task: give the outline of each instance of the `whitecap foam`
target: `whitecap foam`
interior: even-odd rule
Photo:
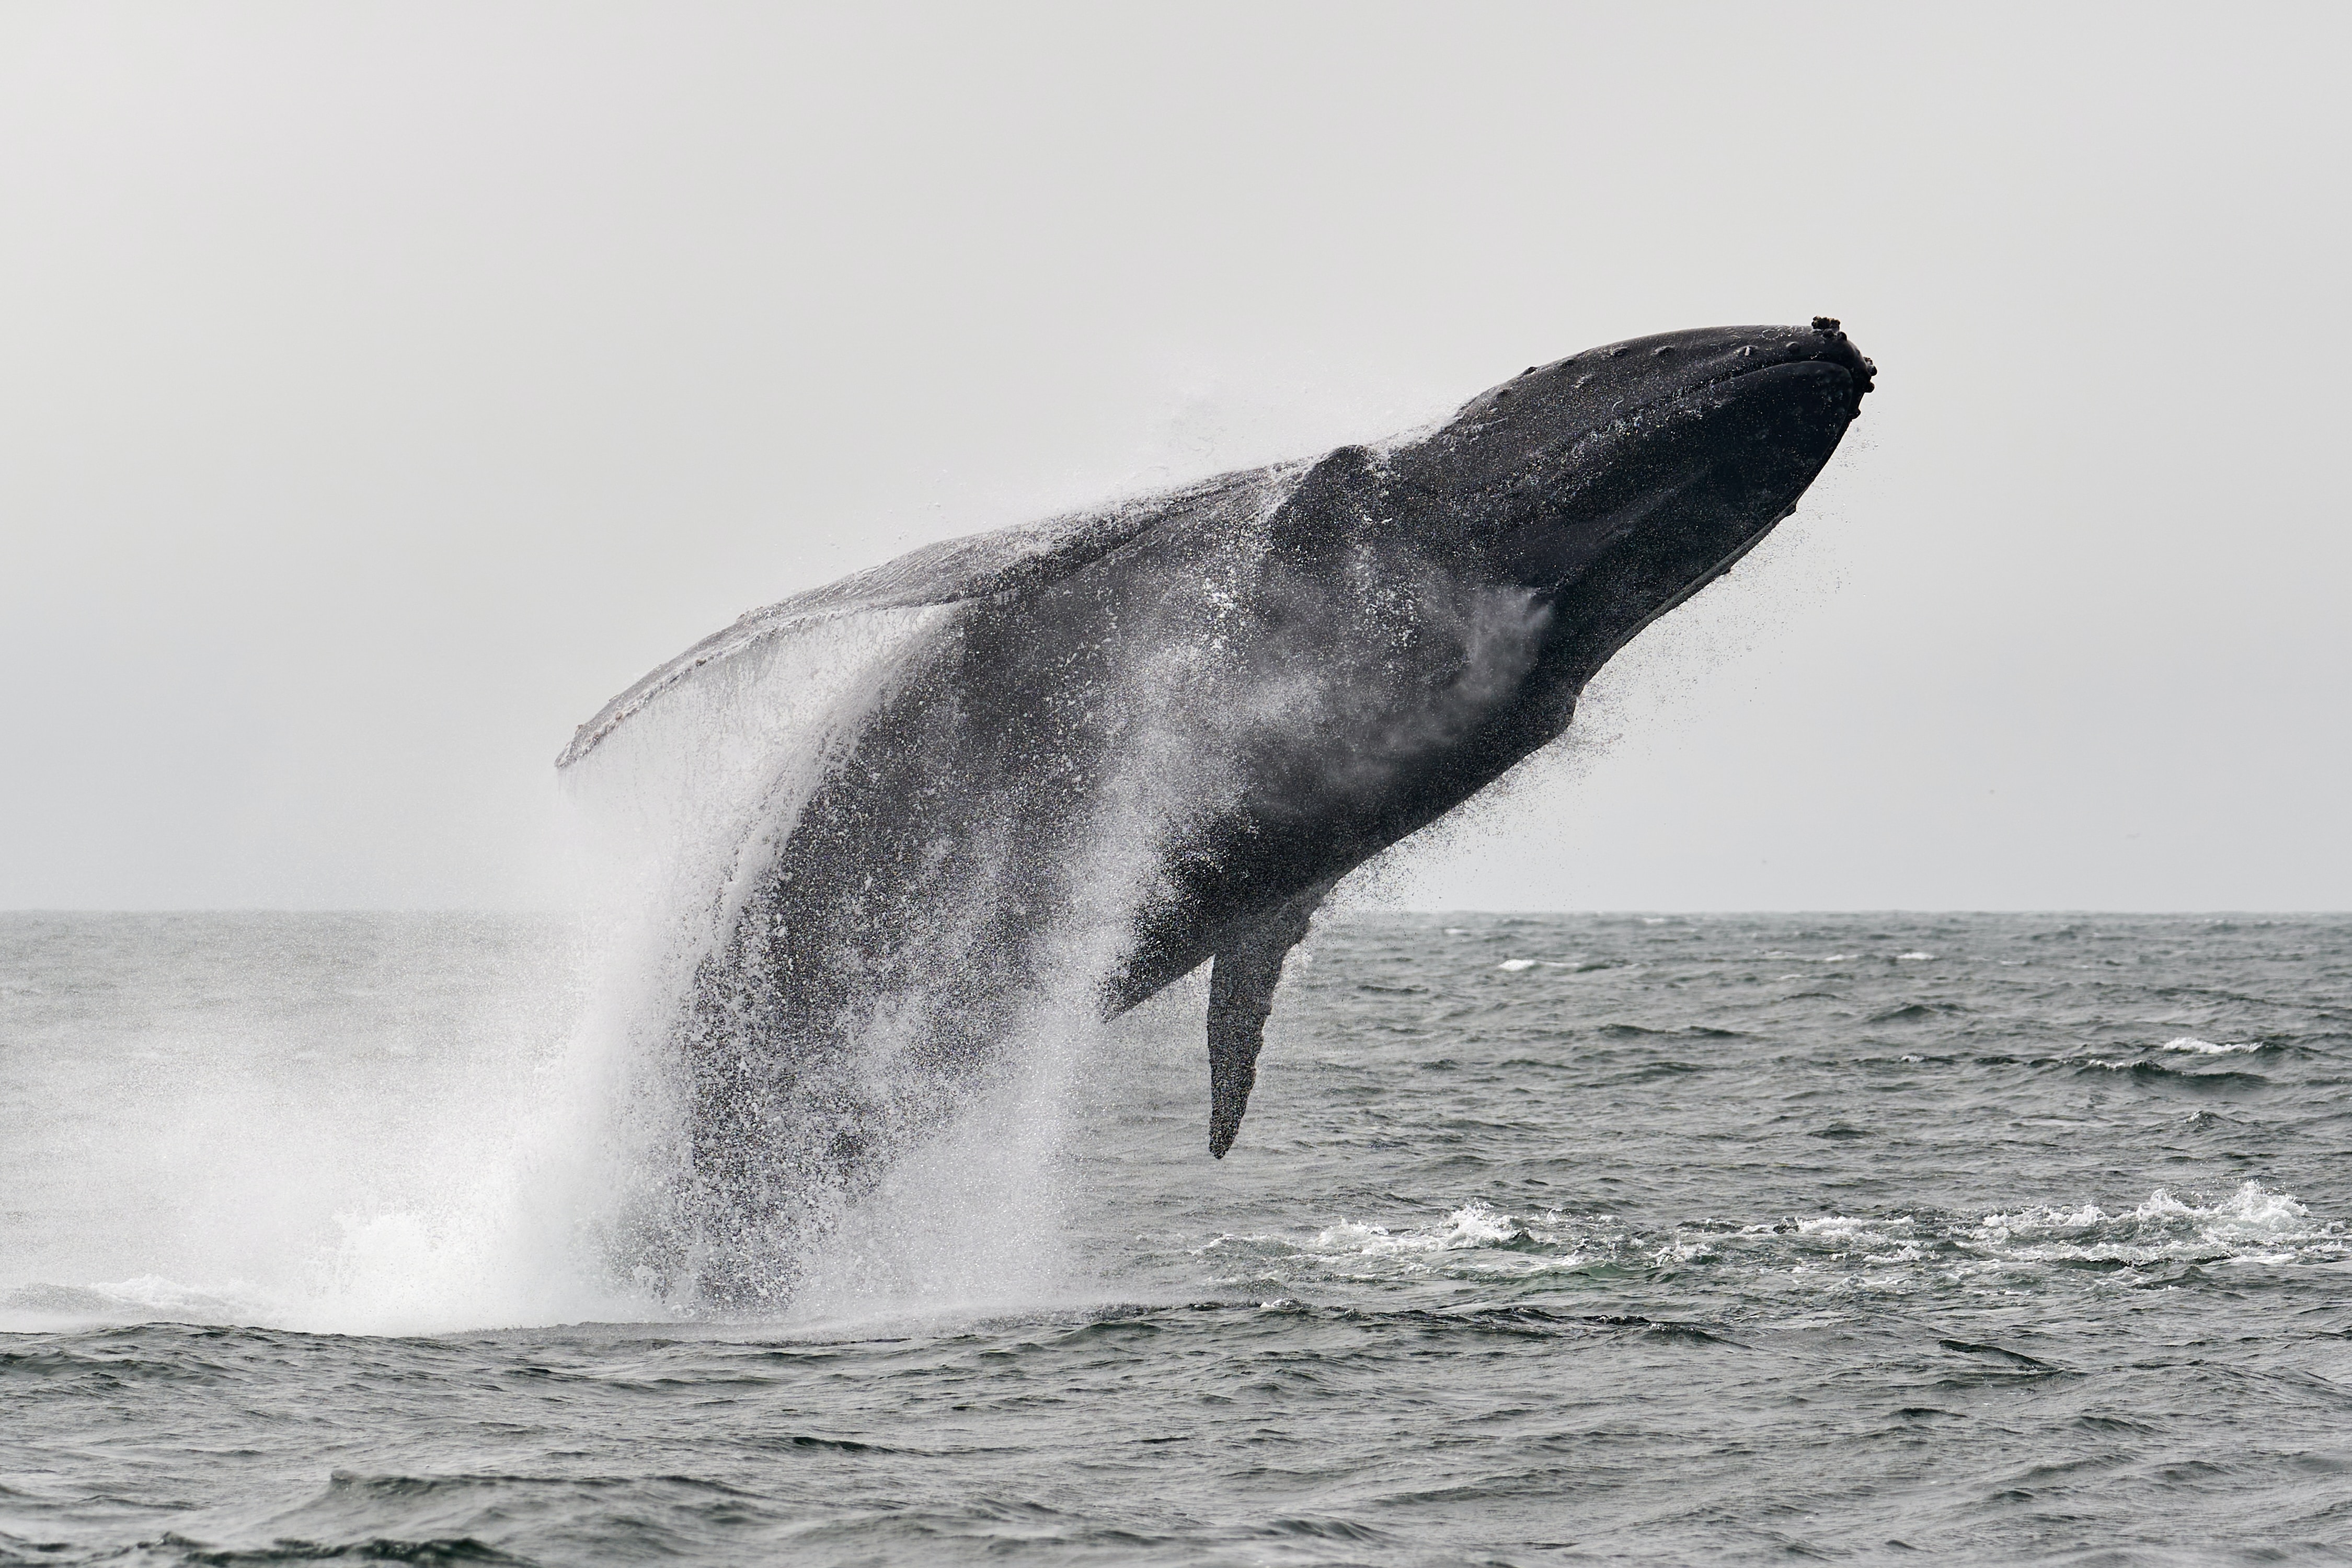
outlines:
[[[1309,1234],[1221,1235],[1192,1252],[1232,1279],[1349,1281],[1414,1279],[1491,1281],[1612,1269],[1675,1269],[1696,1262],[1717,1277],[1741,1276],[1805,1293],[1911,1293],[1950,1289],[2007,1291],[2052,1289],[2062,1280],[2092,1286],[2107,1272],[2052,1273],[2087,1263],[2130,1268],[2191,1263],[2210,1267],[2352,1266],[2352,1230],[2315,1216],[2295,1197],[2251,1181],[2210,1202],[2158,1189],[2139,1204],[2112,1211],[2093,1202],[2027,1206],[1975,1216],[1908,1212],[1879,1216],[1829,1213],[1742,1224],[1698,1220],[1657,1229],[1626,1226],[1612,1217],[1545,1212],[1520,1214],[1476,1197],[1422,1224],[1382,1224],[1344,1219]]]
[[[1308,1237],[1224,1233],[1192,1249],[1192,1255],[1225,1268],[1239,1264],[1253,1276],[1299,1271],[1328,1279],[1360,1281],[1420,1276],[1463,1279],[1520,1278],[1534,1274],[1577,1270],[1628,1255],[1629,1239],[1606,1217],[1566,1217],[1555,1211],[1519,1216],[1475,1198],[1425,1225],[1394,1227],[1342,1218]]]
[[[2094,1203],[2067,1207],[2038,1206],[1987,1216],[1962,1238],[1969,1244],[2000,1260],[2030,1262],[2091,1260],[2137,1264],[2244,1258],[2258,1261],[2314,1261],[2341,1257],[2352,1240],[2341,1224],[2315,1220],[2305,1204],[2249,1180],[2225,1198],[2208,1205],[2187,1201],[2162,1188],[2132,1208],[2111,1214]]]
[[[1315,1248],[1328,1254],[1351,1253],[1373,1257],[1412,1253],[1428,1253],[1489,1247],[1513,1239],[1522,1229],[1507,1214],[1475,1200],[1451,1212],[1439,1226],[1394,1231],[1386,1227],[1344,1220],[1317,1235]]]
[[[1798,1234],[1843,1239],[1879,1239],[1882,1231],[1888,1229],[1908,1230],[1915,1223],[1913,1216],[1906,1215],[1888,1219],[1874,1219],[1840,1215],[1830,1215],[1812,1218],[1797,1220],[1794,1227]]]
[[[1272,1238],[1247,1238],[1262,1246],[1271,1243],[1327,1272],[1344,1278],[1370,1278],[1397,1273],[1522,1273],[1546,1266],[1548,1260],[1525,1258],[1507,1249],[1539,1241],[1528,1222],[1482,1201],[1472,1200],[1428,1226],[1397,1228],[1343,1219],[1299,1245],[1286,1244]]]

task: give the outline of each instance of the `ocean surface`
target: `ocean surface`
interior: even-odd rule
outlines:
[[[1537,1564],[1833,1560],[2103,1563],[2352,1562],[2352,916],[1357,916],[1318,931],[1278,1000],[1255,1100],[1234,1155],[1210,1161],[1198,984],[1076,1041],[1011,1111],[963,1131],[835,1236],[785,1319],[720,1322],[650,1300],[598,1258],[594,1191],[619,1166],[598,1107],[615,1080],[580,1042],[601,992],[597,946],[567,925],[485,916],[0,915],[0,1563]]]

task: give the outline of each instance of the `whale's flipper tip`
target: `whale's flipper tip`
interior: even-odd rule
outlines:
[[[1220,948],[1213,960],[1208,1015],[1212,1099],[1209,1147],[1213,1157],[1222,1159],[1235,1141],[1254,1084],[1265,1025],[1287,954],[1306,936],[1312,913],[1334,883],[1330,880],[1309,886],[1266,918]]]
[[[1223,1019],[1213,1004],[1210,1032],[1211,1100],[1209,1149],[1213,1158],[1222,1159],[1235,1141],[1255,1082],[1255,1060],[1262,1041],[1263,1010],[1253,1020],[1236,1020],[1229,1010]],[[1217,973],[1221,977],[1232,972],[1223,955],[1219,956]]]

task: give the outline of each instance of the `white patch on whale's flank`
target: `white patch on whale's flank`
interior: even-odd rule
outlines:
[[[1387,900],[1409,907],[1448,895],[1447,864],[1496,841],[1541,841],[1557,835],[1557,814],[1575,810],[1588,781],[1622,755],[1645,753],[1707,716],[1687,703],[1693,689],[1719,678],[1717,672],[1754,670],[1806,617],[1799,610],[1833,596],[1844,578],[1837,513],[1808,491],[1806,504],[1764,536],[1733,570],[1644,629],[1606,663],[1577,696],[1575,720],[1563,733],[1439,820],[1376,857],[1349,880],[1374,877]]]

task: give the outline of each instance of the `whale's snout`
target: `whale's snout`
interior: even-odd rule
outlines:
[[[1718,575],[1790,511],[1832,455],[1875,382],[1876,368],[1833,317],[1813,317],[1806,326],[1740,326],[1685,330],[1608,344],[1536,367],[1470,401],[1445,427],[1389,457],[1390,490],[1432,520],[1432,535],[1483,553],[1506,580],[1545,597],[1586,647],[1580,656],[1593,668],[1637,629]]]
[[[1874,383],[1875,367],[1832,317],[1813,317],[1809,326],[1708,329],[1661,335],[1588,351],[1520,378],[1548,379],[1552,383],[1554,415],[1570,425],[1599,426],[1616,419],[1655,413],[1763,372],[1801,365],[1845,372],[1843,413],[1851,419]]]
[[[1837,318],[1815,317],[1807,329],[1790,339],[1786,350],[1790,361],[1816,362],[1837,366],[1846,371],[1853,382],[1853,407],[1858,413],[1860,400],[1873,389],[1876,371],[1874,363],[1864,354],[1844,332]]]
[[[1546,469],[1557,470],[1575,446],[1634,423],[1654,425],[1681,406],[1717,408],[1775,385],[1792,386],[1807,380],[1788,375],[1794,366],[1843,374],[1806,383],[1831,392],[1822,409],[1840,428],[1856,415],[1877,371],[1834,317],[1814,317],[1808,326],[1747,326],[1685,330],[1605,345],[1529,369],[1464,404],[1428,455],[1440,460],[1456,491],[1476,490]]]

